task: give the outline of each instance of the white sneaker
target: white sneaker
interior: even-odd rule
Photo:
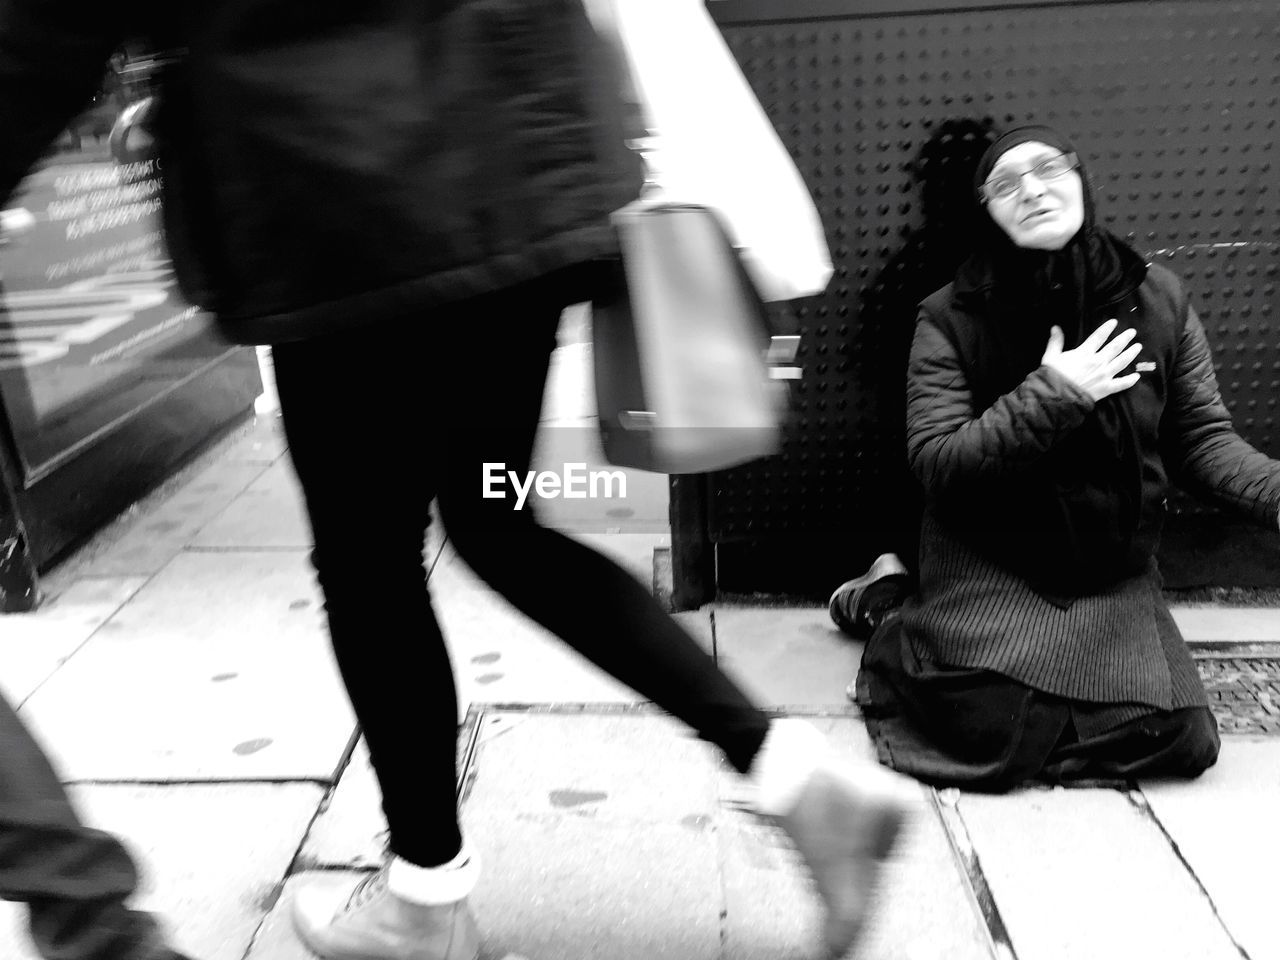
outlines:
[[[868,764],[852,768],[841,764],[823,763],[812,773],[792,810],[776,818],[804,860],[826,909],[823,937],[829,957],[843,957],[863,933],[871,916],[880,872],[912,815],[920,808],[918,785]]]
[[[299,890],[291,906],[294,926],[302,942],[322,960],[478,960],[481,939],[465,900],[424,906],[394,895],[387,886],[388,867],[363,878],[353,889],[310,887]]]
[[[774,720],[749,773],[757,788],[756,809],[780,825],[802,857],[826,909],[823,934],[828,957],[844,956],[863,932],[872,913],[879,874],[910,819],[921,810],[923,797],[919,784],[869,761],[843,762],[833,755],[823,735],[813,725],[793,717]]]

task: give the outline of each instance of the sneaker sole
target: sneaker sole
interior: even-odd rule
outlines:
[[[862,593],[882,582],[892,583],[891,595],[896,596],[905,593],[909,578],[909,574],[906,568],[895,554],[880,554],[865,574],[843,584],[835,590],[829,599],[828,610],[830,618],[840,629],[852,632],[856,628],[856,624],[843,615],[842,606],[837,604],[845,596],[851,597],[851,602],[847,605],[856,608]]]

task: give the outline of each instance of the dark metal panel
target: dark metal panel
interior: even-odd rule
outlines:
[[[224,356],[117,425],[111,433],[80,452],[78,456],[14,497],[27,531],[31,557],[42,569],[149,491],[232,428],[253,415],[253,401],[262,391],[256,352],[250,348],[230,349]]]
[[[0,481],[0,614],[24,612],[33,609],[38,599],[35,564],[30,555],[26,535],[7,485]]]
[[[788,0],[784,4],[773,0],[706,0],[706,5],[715,20],[722,25],[752,23],[804,22],[832,18],[843,19],[892,16],[904,16],[935,12],[974,11],[1057,6],[1080,6],[1082,0],[970,0]],[[1145,0],[1085,0],[1094,4],[1147,2]]]
[[[816,555],[842,553],[842,570],[865,562],[891,537],[876,525],[894,526],[893,506],[911,498],[898,432],[901,365],[917,302],[945,281],[963,249],[963,236],[927,216],[929,183],[973,157],[994,128],[1043,121],[1073,137],[1090,166],[1103,219],[1141,250],[1159,255],[1185,280],[1215,348],[1223,390],[1243,435],[1269,454],[1280,454],[1276,406],[1280,388],[1280,336],[1274,315],[1280,233],[1280,183],[1275,142],[1280,111],[1280,7],[1270,0],[1176,0],[1136,3],[961,5],[929,3],[930,12],[870,14],[889,5],[715,0],[710,6],[749,80],[799,165],[823,214],[837,272],[826,294],[783,311],[803,335],[804,378],[793,386],[793,419],[782,456],[713,477],[708,523],[725,576],[725,546],[765,547],[793,572]],[[794,22],[801,10],[830,19]]]

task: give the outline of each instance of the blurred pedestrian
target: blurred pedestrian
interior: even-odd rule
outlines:
[[[84,826],[44,753],[4,698],[0,696],[0,898],[26,904],[31,938],[40,956],[52,960],[187,960],[166,945],[152,915],[129,908],[126,902],[138,885],[138,873],[129,854],[115,836]]]
[[[556,327],[564,306],[591,298],[617,251],[608,215],[636,197],[642,179],[618,96],[623,81],[577,0],[458,0],[444,4],[286,2],[103,5],[80,0],[7,0],[0,23],[0,112],[10,120],[0,168],[6,192],[70,115],[91,95],[108,53],[134,29],[185,52],[162,80],[155,134],[165,177],[168,241],[187,298],[213,312],[225,337],[243,344],[270,344],[289,451],[303,489],[334,650],[381,787],[392,853],[387,866],[335,900],[316,890],[301,890],[294,907],[297,930],[313,951],[330,960],[474,960],[479,938],[465,900],[478,878],[478,859],[461,834],[455,801],[457,701],[449,655],[431,606],[421,556],[433,497],[458,555],[507,600],[599,666],[687,723],[759,787],[759,810],[777,817],[812,873],[827,910],[824,941],[833,954],[844,952],[865,924],[876,875],[904,821],[915,790],[873,764],[855,770],[835,762],[815,728],[798,720],[769,720],[632,576],[587,547],[543,527],[510,499],[484,497],[485,463],[527,474]]]
[[[1004,134],[983,154],[974,186],[986,215],[974,239],[974,252],[950,284],[922,303],[908,370],[907,450],[926,497],[917,591],[896,614],[883,602],[854,690],[885,764],[929,782],[1001,791],[1029,779],[1195,777],[1216,761],[1220,740],[1194,662],[1163,597],[1155,555],[1171,479],[1275,529],[1280,511],[1280,466],[1239,437],[1222,402],[1205,333],[1180,281],[1097,223],[1089,177],[1074,145],[1051,128],[1023,127]],[[865,596],[892,594],[891,579],[868,577]]]

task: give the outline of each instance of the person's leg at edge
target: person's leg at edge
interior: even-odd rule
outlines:
[[[481,464],[499,462],[522,477],[529,469],[549,356],[562,305],[582,298],[549,281],[534,294],[494,298],[490,325],[503,333],[494,340],[504,346],[486,357],[486,369],[505,386],[500,393],[469,380],[465,420],[452,429],[440,489],[440,511],[452,543],[469,566],[518,609],[565,641],[580,654],[693,728],[699,736],[720,748],[730,763],[757,785],[761,812],[778,816],[812,870],[828,907],[827,944],[838,954],[847,949],[864,922],[876,865],[886,856],[917,788],[870,764],[855,783],[828,755],[824,738],[811,725],[795,720],[770,721],[634,577],[590,548],[536,523],[528,504],[517,512],[512,501],[481,496]],[[572,601],[564,601],[564,584],[572,584]]]
[[[480,864],[461,836],[455,801],[458,704],[451,661],[428,595],[424,552],[439,453],[425,423],[439,397],[424,385],[457,358],[433,347],[434,337],[421,332],[449,322],[443,317],[423,316],[363,333],[362,338],[336,337],[276,345],[273,350],[277,388],[290,456],[301,486],[314,540],[312,559],[322,591],[334,655],[373,764],[390,835],[388,863],[349,891],[322,884],[302,888],[292,905],[295,928],[312,951],[324,958],[473,960],[479,939],[465,901],[477,878]]]
[[[32,939],[40,956],[68,960],[167,960],[179,956],[166,947],[153,916],[125,906],[137,886],[138,874],[130,855],[115,837],[83,825],[47,757],[4,698],[0,696],[0,898],[27,903]]]

